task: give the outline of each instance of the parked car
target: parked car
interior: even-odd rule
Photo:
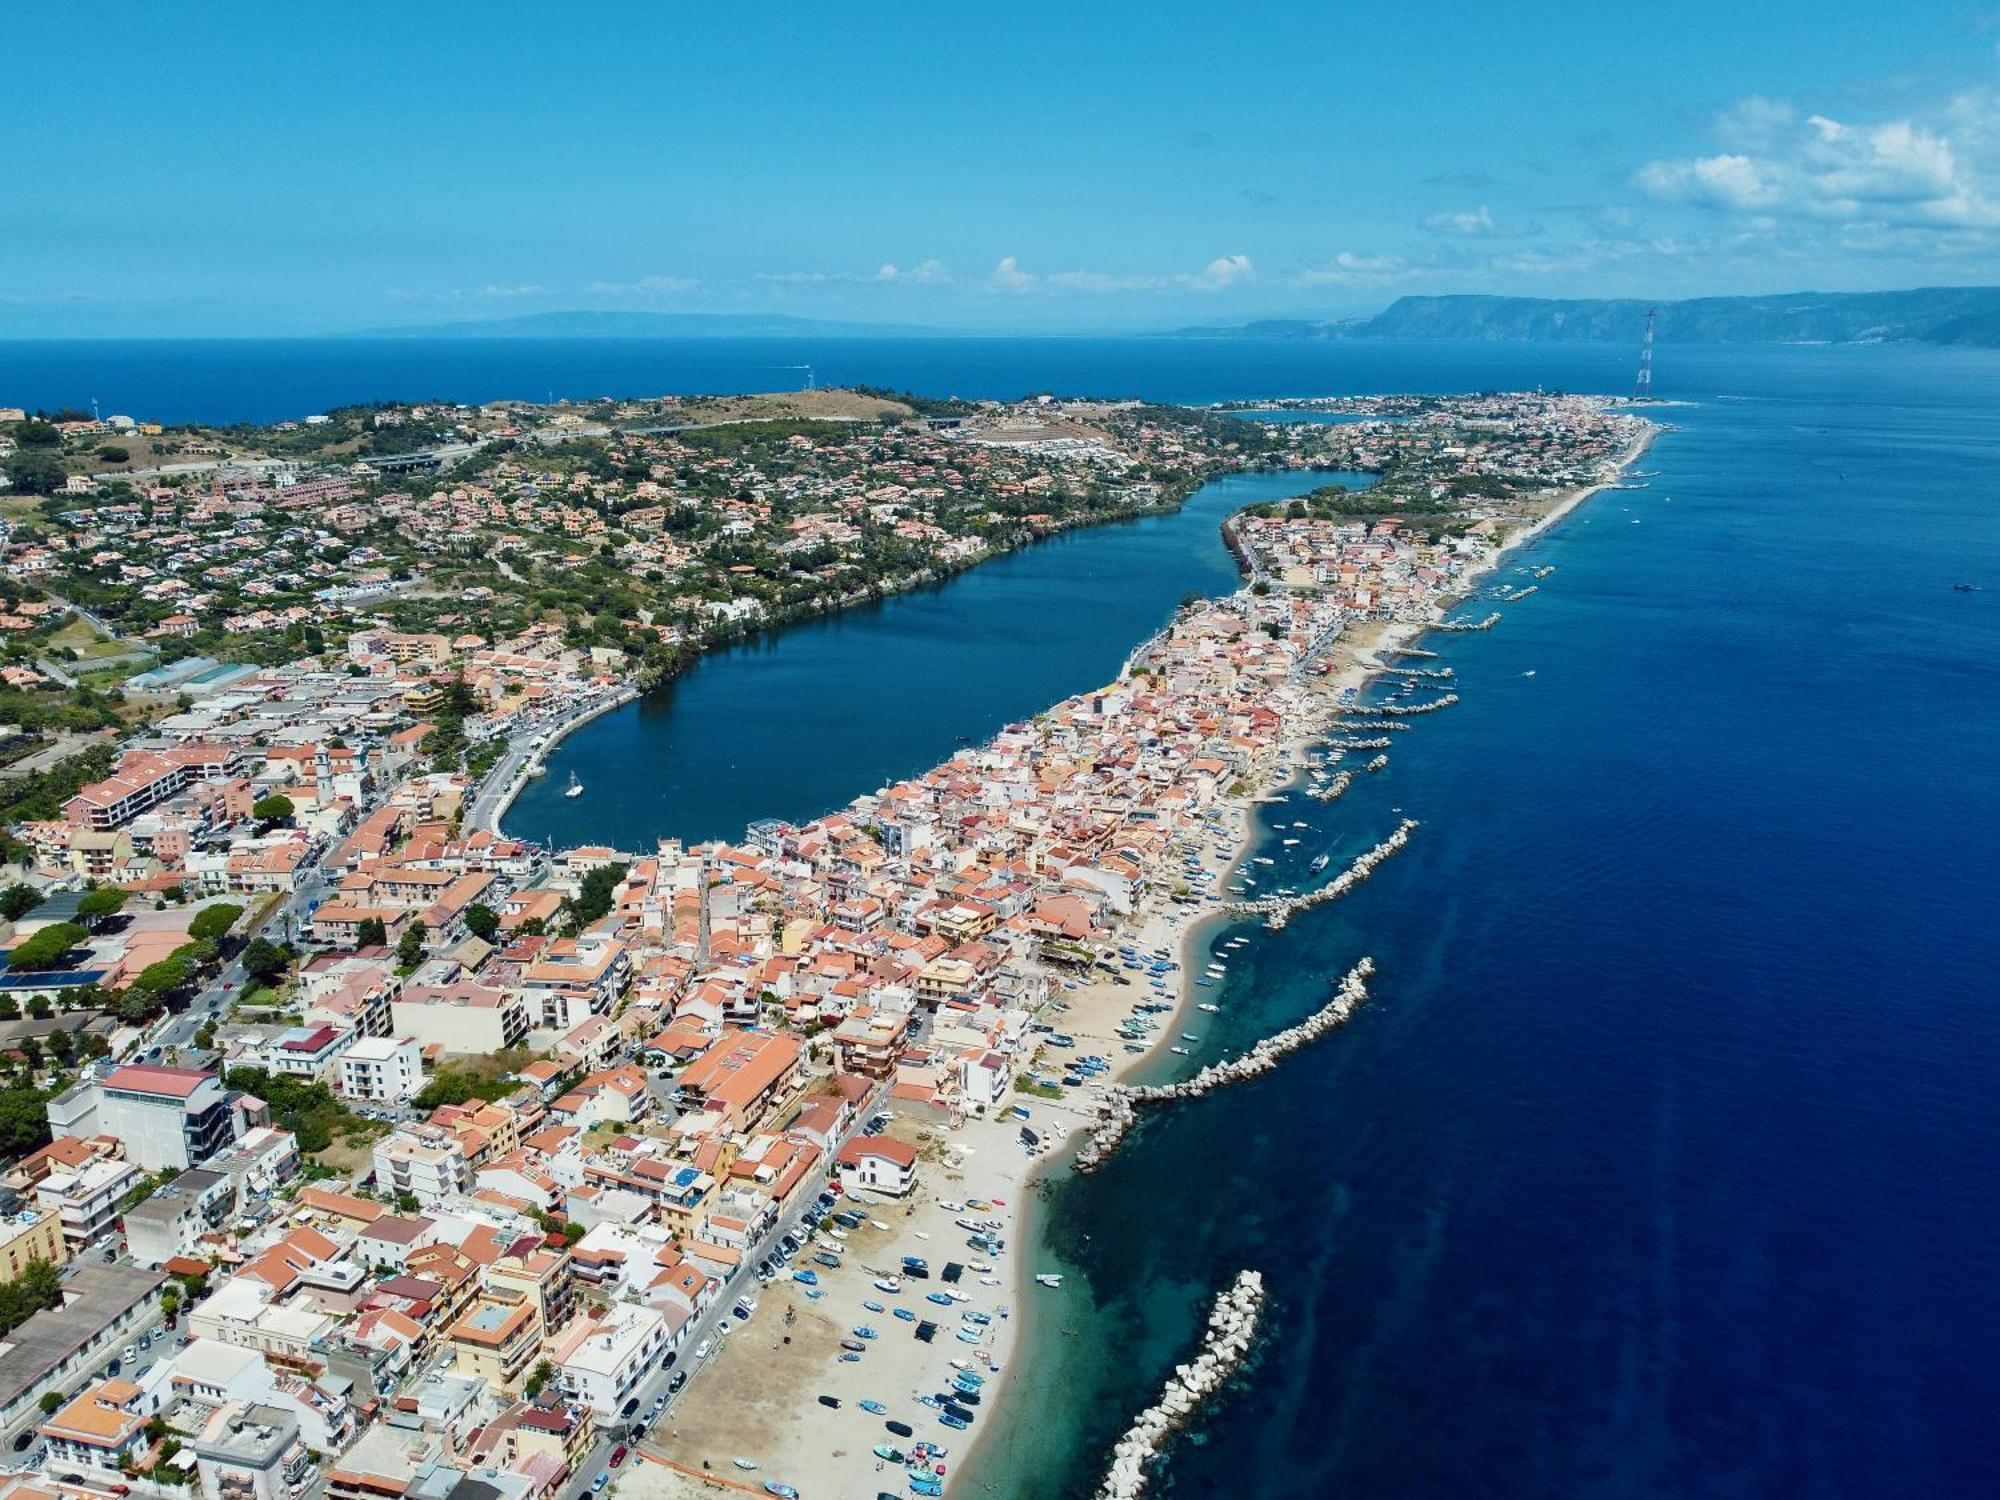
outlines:
[[[622,1464],[629,1451],[626,1445],[621,1444],[614,1448],[609,1461],[612,1467],[616,1467]]]

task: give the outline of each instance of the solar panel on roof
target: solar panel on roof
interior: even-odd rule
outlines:
[[[79,986],[101,982],[109,971],[104,969],[89,970],[45,971],[20,973],[0,972],[0,991],[53,987]]]

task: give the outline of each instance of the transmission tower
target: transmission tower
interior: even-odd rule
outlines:
[[[1652,371],[1655,317],[1657,309],[1648,309],[1639,366],[1633,393],[1634,401],[1650,400],[1652,396]]]

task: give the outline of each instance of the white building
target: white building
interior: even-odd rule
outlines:
[[[354,1042],[339,1058],[341,1091],[347,1098],[398,1104],[411,1098],[423,1087],[422,1046],[416,1039],[407,1037],[368,1037]]]
[[[316,1471],[300,1434],[299,1424],[291,1414],[272,1405],[236,1400],[217,1407],[192,1443],[202,1500],[298,1500]]]
[[[355,1039],[355,1031],[324,1024],[310,1027],[302,1026],[289,1028],[270,1040],[266,1047],[266,1062],[271,1071],[314,1082],[325,1076],[335,1061]]]
[[[668,1345],[669,1331],[665,1317],[650,1307],[621,1303],[599,1316],[581,1318],[555,1343],[550,1356],[558,1371],[564,1394],[591,1407],[600,1420],[615,1416]]]
[[[82,1082],[47,1103],[47,1114],[54,1137],[110,1135],[123,1142],[127,1159],[146,1169],[191,1167],[236,1140],[241,1121],[217,1075],[199,1070],[148,1064],[119,1066],[102,1079]]]
[[[54,1170],[35,1187],[39,1206],[60,1216],[63,1236],[73,1254],[113,1229],[119,1214],[120,1199],[140,1180],[141,1172],[134,1162],[112,1159],[100,1159],[86,1163],[76,1171]]]
[[[917,1173],[917,1153],[914,1147],[887,1136],[857,1137],[840,1150],[837,1158],[839,1177],[844,1192],[863,1190],[899,1197],[907,1194],[914,1187]]]
[[[430,1124],[405,1126],[376,1143],[372,1151],[376,1188],[390,1194],[411,1193],[423,1204],[430,1207],[447,1197],[472,1191],[474,1178],[461,1141],[452,1133]]]

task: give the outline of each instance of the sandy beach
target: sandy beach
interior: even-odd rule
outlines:
[[[1179,965],[1156,992],[1146,970],[1101,971],[1060,991],[1045,1019],[1076,1042],[1073,1050],[1042,1049],[1022,1072],[1060,1072],[1059,1059],[1100,1054],[1111,1064],[1104,1078],[1053,1099],[1017,1094],[1044,1146],[1034,1155],[1022,1147],[1018,1119],[971,1120],[955,1129],[900,1116],[890,1132],[920,1148],[920,1180],[908,1200],[867,1203],[871,1223],[848,1234],[838,1269],[796,1259],[820,1278],[816,1288],[786,1278],[767,1286],[753,1320],[738,1331],[613,1482],[618,1496],[652,1500],[745,1491],[760,1493],[767,1479],[795,1486],[806,1496],[861,1500],[906,1489],[900,1467],[876,1457],[874,1445],[943,1444],[947,1493],[1010,1386],[1019,1312],[1030,1298],[1064,1295],[1037,1285],[1025,1208],[1040,1172],[1068,1159],[1068,1142],[1088,1134],[1098,1090],[1157,1064],[1185,1030],[1201,1031],[1189,1018],[1210,935],[1228,917],[1207,900],[1179,904],[1156,893],[1125,940],[1142,954],[1164,953]],[[1356,693],[1463,600],[1516,549],[1616,480],[1564,494],[1463,577],[1462,587],[1418,620],[1366,622],[1345,632],[1329,647],[1325,674],[1301,679],[1314,701],[1255,770],[1251,795],[1225,800],[1191,844],[1225,899],[1259,848],[1258,800],[1305,777],[1308,757],[1350,688]],[[987,1377],[969,1430],[950,1430],[918,1396],[948,1390],[957,1360]],[[1139,1003],[1169,1003],[1143,1053],[1128,1052],[1118,1028]],[[992,1257],[969,1248],[960,1219],[997,1221],[1006,1248]],[[924,1257],[932,1274],[884,1292],[875,1282],[896,1276],[904,1256]],[[841,1341],[870,1328],[858,1360],[842,1362]],[[1619,462],[1627,468],[1651,442],[1651,430]],[[963,1299],[946,1306],[927,1300],[948,1287]],[[918,1319],[937,1325],[931,1343],[916,1338]],[[964,1268],[955,1285],[940,1279],[948,1262]],[[907,1439],[884,1427],[890,1419],[913,1428]],[[1197,1042],[1189,1064],[1211,1061]],[[881,1403],[884,1414],[863,1411],[863,1399]],[[737,1457],[756,1462],[754,1471],[734,1467]]]

